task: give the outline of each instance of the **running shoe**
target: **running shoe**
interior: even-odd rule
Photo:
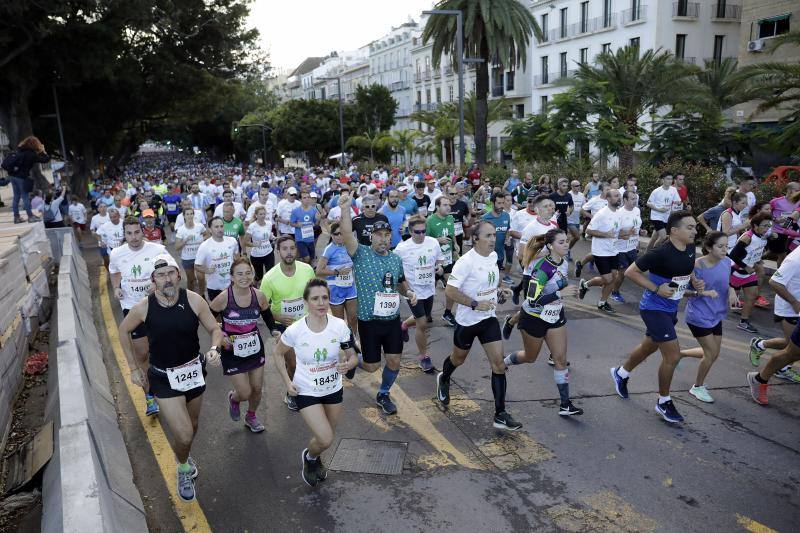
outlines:
[[[611,376],[614,381],[616,391],[619,396],[624,399],[628,399],[629,396],[627,386],[629,378],[624,378],[620,377],[617,371],[619,367],[612,367],[610,371]]]
[[[552,354],[548,354],[547,364],[550,366],[555,366],[555,362],[552,356]],[[571,362],[567,361],[566,364],[567,367],[569,367]]]
[[[707,403],[713,403],[714,401],[713,397],[709,393],[705,386],[693,386],[689,390],[690,394],[700,401]]]
[[[181,472],[178,467],[176,476],[177,488],[177,493],[180,499],[186,502],[189,502],[195,500],[196,496],[194,484],[194,480],[192,476],[192,471],[185,472]]]
[[[404,343],[410,342],[409,341],[409,335],[408,328],[403,321],[402,323],[401,321],[401,327],[402,339]]]
[[[502,283],[509,286],[513,284],[513,281],[509,274],[505,274],[502,279]]]
[[[194,460],[190,455],[187,460],[188,464],[193,468],[191,470],[192,478],[195,479],[198,477],[199,472],[196,464]]]
[[[321,456],[316,459],[316,472],[318,481],[324,481],[327,477],[328,473],[328,469],[324,464],[322,460]]]
[[[297,405],[296,398],[295,396],[291,396],[287,392],[284,398],[284,402],[287,406],[289,410],[294,411],[298,411],[299,409]]]
[[[741,319],[737,325],[737,328],[750,333],[755,334],[759,333],[757,329],[748,321],[750,320]]]
[[[800,374],[793,367],[789,366],[776,372],[775,377],[794,383],[800,383]]]
[[[510,414],[505,411],[503,411],[495,415],[493,423],[493,426],[498,429],[505,429],[510,431],[514,431],[518,430],[522,428],[522,424],[516,421]]]
[[[735,311],[736,312],[741,312],[741,311],[743,307],[741,300],[737,299],[735,302],[730,305],[731,310]]]
[[[507,340],[509,339],[514,327],[511,323],[512,316],[509,315],[505,318],[502,330],[503,339]]]
[[[585,279],[580,279],[579,286],[578,298],[582,300],[585,296],[589,289],[589,288]]]
[[[680,423],[684,421],[684,419],[676,409],[671,399],[667,401],[662,403],[657,403],[655,407],[656,412],[661,415],[664,420],[671,423]]]
[[[617,302],[621,303],[625,303],[625,301],[623,297],[620,292],[616,291],[613,291],[610,298]]]
[[[598,307],[597,305],[598,310],[602,311],[608,314],[615,314],[615,309],[608,304],[608,302],[604,302],[603,304],[598,304]]]
[[[584,411],[580,408],[576,407],[569,401],[565,404],[561,404],[559,408],[559,416],[571,416],[576,415],[574,416],[582,415]]]
[[[356,372],[357,366],[352,368],[345,373],[345,377],[349,380],[352,380],[354,377]]]
[[[251,432],[255,433],[259,433],[265,431],[265,427],[259,420],[255,415],[251,416],[246,416],[244,421],[245,425],[249,428]]]
[[[432,324],[433,320],[432,316],[428,315],[427,318],[427,322]]]
[[[431,359],[429,356],[426,355],[419,358],[418,363],[420,368],[426,373],[432,373],[435,369]]]
[[[158,414],[160,409],[156,400],[154,396],[147,394],[145,395],[146,405],[146,416],[152,416]]]
[[[761,296],[759,296],[755,302],[755,306],[762,308],[769,308],[771,304],[770,303],[765,297]]]
[[[445,311],[442,316],[443,320],[449,324],[450,326],[455,327],[456,323],[454,315],[449,311]]]
[[[229,403],[229,414],[230,418],[234,421],[240,421],[240,402],[233,400],[234,391],[229,391],[228,395]]]
[[[765,351],[764,349],[760,349],[757,345],[759,341],[764,341],[764,339],[760,337],[753,337],[750,341],[750,345],[749,358],[752,365],[756,367],[760,366],[760,361],[761,357]]]
[[[450,382],[449,378],[445,378],[443,372],[439,372],[437,375],[437,398],[439,402],[446,406],[450,404],[450,397],[449,390]]]
[[[755,402],[761,405],[768,405],[769,403],[767,395],[769,385],[760,382],[756,380],[757,372],[749,372],[746,377],[751,396]]]
[[[396,414],[397,410],[396,405],[392,401],[388,393],[378,393],[376,400],[376,404],[379,405],[386,415],[391,415]]]
[[[589,261],[584,264],[585,267],[588,267],[589,271],[594,273],[595,271],[596,273],[595,267],[593,261]]]
[[[576,260],[578,261],[575,261],[575,276],[576,278],[580,278],[583,266],[582,262],[580,260]]]
[[[318,480],[316,472],[316,461],[312,461],[307,458],[308,449],[307,448],[303,450],[301,455],[302,465],[301,475],[304,482],[308,485],[312,487],[316,486]]]

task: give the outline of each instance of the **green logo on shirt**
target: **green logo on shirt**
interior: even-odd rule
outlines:
[[[425,266],[427,263],[427,257],[423,255],[418,257],[418,262],[420,266]]]
[[[142,269],[140,265],[134,265],[131,269],[131,275],[135,277],[137,277],[141,275],[142,271]]]
[[[488,271],[488,281],[489,285],[495,285],[496,281],[496,275],[494,271],[490,271],[489,273]]]
[[[327,355],[328,353],[327,348],[317,348],[314,353],[314,357],[315,359],[318,363],[327,359]]]

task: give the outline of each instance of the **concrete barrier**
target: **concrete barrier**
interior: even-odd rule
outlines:
[[[53,245],[53,256],[59,258],[58,290],[53,324],[55,350],[51,352],[49,395],[46,416],[55,422],[55,455],[45,468],[43,484],[43,513],[41,526],[42,532],[146,532],[147,528],[142,500],[134,484],[131,465],[117,420],[115,405],[92,312],[93,307],[90,284],[86,265],[70,232],[58,229],[47,234]]]

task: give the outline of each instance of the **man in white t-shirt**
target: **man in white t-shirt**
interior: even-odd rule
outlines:
[[[632,230],[626,232],[620,231],[620,215],[618,211],[622,203],[621,196],[618,189],[610,189],[607,195],[608,205],[599,211],[592,219],[587,227],[586,234],[592,237],[591,251],[594,263],[600,275],[589,280],[580,279],[579,298],[583,299],[590,287],[598,286],[602,287],[601,297],[597,305],[598,309],[609,314],[615,312],[608,302],[619,268],[618,252],[616,248],[616,241],[621,238],[627,238]]]
[[[244,221],[246,226],[252,220],[254,219],[255,210],[259,207],[264,207],[266,211],[266,220],[272,224],[274,218],[277,202],[273,203],[271,200],[271,194],[268,187],[261,186],[258,191],[257,199],[249,205]]]
[[[632,191],[626,191],[622,196],[623,206],[617,210],[620,222],[620,237],[616,240],[615,245],[618,252],[619,269],[610,298],[621,303],[626,303],[619,291],[625,279],[624,272],[638,257],[639,234],[642,223],[640,210],[638,206],[638,195]]]
[[[433,372],[435,368],[427,352],[428,340],[427,336],[428,330],[427,317],[431,315],[435,291],[435,281],[437,276],[444,276],[443,265],[444,257],[437,239],[426,235],[426,219],[419,215],[414,215],[409,220],[409,230],[412,238],[400,242],[393,252],[401,258],[407,283],[417,296],[417,303],[413,306],[409,305],[413,315],[401,323],[404,341],[408,342],[408,329],[412,324],[416,324],[415,340],[417,345],[419,365],[422,370],[427,373]]]
[[[582,208],[587,201],[581,189],[581,183],[577,180],[573,180],[570,185],[570,189],[569,193],[573,201],[573,211],[567,217],[567,226],[570,239],[569,247],[570,251],[580,239],[581,217],[581,212]]]
[[[68,208],[68,212],[72,225],[76,232],[79,244],[81,242],[83,231],[87,230],[87,211],[85,206],[79,202],[77,195],[71,195],[71,202]]]
[[[234,192],[228,188],[223,194],[223,202],[215,207],[213,217],[222,217],[224,204],[228,202],[232,203],[234,210],[233,216],[238,218],[243,221],[246,214],[245,208],[244,210],[242,203],[234,201]]]
[[[185,220],[183,212],[186,208],[192,208],[194,213],[194,223],[202,226],[206,226],[206,220],[207,216],[205,210],[201,208],[197,209],[194,209],[189,198],[184,198],[181,202],[181,212],[176,216],[175,227],[176,231],[185,224]]]
[[[114,298],[119,300],[124,318],[128,314],[131,308],[141,300],[148,297],[154,288],[151,277],[153,270],[153,258],[161,254],[167,253],[163,245],[145,240],[141,224],[136,217],[128,217],[123,221],[125,243],[114,248],[110,253],[109,270]],[[136,362],[145,377],[149,366],[149,345],[144,324],[140,324],[130,335]],[[143,386],[146,402],[146,415],[153,415],[160,410],[154,398],[149,392],[149,387],[145,379]]]
[[[776,292],[774,315],[781,319],[781,324],[785,337],[766,340],[757,337],[750,340],[750,361],[755,366],[759,366],[761,356],[767,348],[771,348],[780,350],[772,356],[760,372],[751,372],[746,375],[753,400],[760,404],[767,405],[768,380],[774,375],[788,381],[797,382],[800,378],[791,366],[800,359],[800,325],[797,320],[800,315],[800,256],[800,246],[789,254],[769,281],[769,285]]]
[[[667,221],[675,206],[681,205],[682,202],[676,188],[672,186],[673,184],[673,176],[668,172],[663,172],[660,177],[662,185],[651,192],[647,202],[647,207],[651,209],[650,218],[653,228],[653,233],[647,247],[648,251],[658,245],[667,237],[666,230]]]
[[[277,207],[276,213],[278,225],[278,230],[279,236],[281,235],[288,234],[293,236],[295,233],[295,229],[291,224],[291,215],[293,210],[301,205],[297,199],[299,195],[297,189],[294,187],[290,187],[287,191],[287,198],[280,200]]]
[[[96,239],[98,238],[97,233],[98,230],[104,223],[109,221],[108,208],[107,204],[101,203],[97,203],[97,213],[92,216],[89,226],[89,230]]]
[[[230,273],[231,264],[238,256],[239,245],[237,239],[224,235],[224,222],[222,218],[213,217],[208,225],[212,236],[202,243],[198,248],[195,260],[195,270],[202,273],[205,277],[208,301],[212,302],[217,295],[228,288],[231,282]]]
[[[96,231],[96,236],[100,250],[101,257],[103,257],[104,263],[108,268],[110,254],[113,249],[121,245],[124,241],[124,229],[121,217],[119,212],[114,206],[107,209],[108,215],[108,220],[98,227]]]

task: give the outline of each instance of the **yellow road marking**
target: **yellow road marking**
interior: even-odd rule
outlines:
[[[500,470],[507,471],[538,463],[555,458],[555,454],[548,448],[534,440],[525,433],[516,432],[476,443],[481,452]]]
[[[777,531],[766,526],[747,517],[737,513],[736,516],[738,524],[743,527],[747,531],[754,533],[778,533]]]
[[[579,505],[564,503],[549,508],[544,511],[552,521],[561,529],[571,531],[619,532],[619,531],[648,533],[655,531],[660,527],[659,523],[649,517],[634,510],[633,506],[611,491],[604,491],[584,497]]]
[[[475,462],[462,452],[441,433],[419,407],[403,390],[396,382],[391,391],[392,399],[397,406],[397,417],[431,445],[440,455],[443,459],[470,469],[484,469],[481,465]],[[371,374],[369,379],[357,378],[354,382],[370,396],[376,393],[375,385],[380,385],[379,371]],[[359,376],[364,376],[365,372],[361,372]]]
[[[183,527],[186,532],[212,532],[209,524],[197,500],[188,503],[178,499],[175,482],[175,472],[176,466],[175,457],[162,427],[157,419],[149,419],[139,407],[144,403],[144,391],[130,381],[130,369],[119,340],[116,324],[110,302],[110,297],[107,287],[107,272],[101,268],[99,284],[100,288],[100,298],[105,327],[118,365],[122,374],[125,385],[135,407],[135,411],[143,428],[159,466],[171,499],[173,507]]]

